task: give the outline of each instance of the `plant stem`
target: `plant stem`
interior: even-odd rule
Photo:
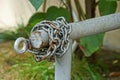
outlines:
[[[47,0],[44,0],[43,8],[43,12],[47,11],[46,10],[46,8]]]
[[[85,5],[86,13],[86,17],[87,19],[92,18],[96,17],[95,16],[96,1],[94,0],[85,0]]]
[[[68,9],[70,13],[71,21],[72,22],[73,22],[73,18],[72,11],[71,0],[67,0]]]
[[[83,20],[81,19],[85,20],[86,19],[85,14],[83,10],[79,1],[77,0],[73,0],[75,1],[75,5],[78,13],[79,19],[79,20]]]

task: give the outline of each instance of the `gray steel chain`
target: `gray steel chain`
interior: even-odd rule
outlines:
[[[38,30],[44,30],[48,33],[49,37],[49,47],[47,48],[43,48],[39,50],[32,49],[31,51],[29,48],[28,52],[34,53],[35,60],[38,61],[45,59],[48,59],[50,61],[53,55],[54,56],[61,57],[65,54],[69,47],[69,35],[71,32],[71,26],[69,26],[69,25],[66,21],[64,17],[59,17],[55,20],[57,21],[48,21],[46,20],[42,21],[34,26],[31,31],[32,32]]]

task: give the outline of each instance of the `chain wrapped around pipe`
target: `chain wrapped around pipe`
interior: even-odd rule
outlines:
[[[35,59],[37,62],[42,60],[45,59],[49,60],[50,61],[52,57],[56,56],[57,57],[61,57],[65,54],[69,47],[69,36],[71,32],[71,26],[69,26],[69,25],[66,21],[64,17],[59,17],[55,20],[57,21],[49,21],[45,20],[40,22],[33,27],[31,31],[31,35],[32,34],[29,39],[26,39],[22,38],[22,39],[19,43],[21,42],[25,42],[23,43],[27,45],[23,47],[25,49],[22,51],[17,52],[19,51],[17,50],[15,45],[17,45],[17,48],[18,48],[18,44],[17,43],[19,42],[16,40],[14,47],[17,53],[23,53],[24,52],[27,50],[29,52],[34,54]],[[44,44],[41,48],[40,46],[42,45],[38,45],[43,43],[39,42],[34,41],[40,36],[38,35],[42,32],[40,31],[45,31],[47,33],[48,37],[48,46],[44,46]]]

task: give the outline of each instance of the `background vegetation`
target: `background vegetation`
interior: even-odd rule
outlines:
[[[58,17],[60,16],[64,16],[68,22],[74,22],[74,19],[72,13],[72,5],[71,0],[66,0],[64,3],[64,0],[59,0],[59,1],[62,5],[59,7],[53,6],[49,7],[46,11],[46,1],[48,0],[29,0],[36,10],[36,13],[30,18],[28,23],[27,26],[20,24],[16,30],[17,31],[10,31],[10,30],[3,32],[0,33],[0,42],[2,43],[0,47],[0,56],[2,59],[0,60],[7,63],[1,63],[0,65],[7,66],[11,66],[6,69],[3,68],[3,70],[5,70],[0,72],[5,73],[2,75],[0,75],[0,79],[2,79],[6,76],[4,74],[7,73],[11,72],[11,74],[17,73],[10,79],[27,80],[54,80],[54,62],[40,61],[42,62],[36,63],[34,60],[33,55],[26,53],[22,55],[16,55],[13,53],[16,53],[10,50],[13,50],[13,41],[19,37],[21,36],[27,38],[29,37],[29,34],[31,29],[34,25],[42,20],[54,20]],[[114,58],[112,54],[111,54],[109,59],[105,57],[104,53],[108,53],[108,51],[106,52],[103,50],[101,50],[102,43],[104,35],[104,33],[100,34],[98,34],[91,36],[79,39],[78,42],[79,44],[77,48],[72,57],[73,57],[72,66],[72,80],[106,80],[105,77],[109,77],[109,74],[112,69],[112,68],[108,66],[115,63],[115,67],[113,66],[114,69],[119,64],[118,62],[120,58],[119,55],[116,53],[118,56],[116,56],[114,54]],[[85,0],[85,13],[81,6],[82,2],[81,4],[78,0],[74,0],[74,1],[78,16],[78,20],[80,21],[91,18],[94,18],[96,15],[95,10],[96,12],[96,7],[98,7],[100,16],[107,15],[113,13],[115,13],[117,6],[117,1],[119,0],[97,0],[99,1],[93,0]],[[43,10],[45,12],[38,12],[37,10],[41,5],[42,3],[44,7]],[[14,54],[10,57],[6,59],[6,57],[8,54],[9,53]],[[1,42],[6,42],[4,41],[11,41],[4,44]],[[103,60],[108,59],[106,62]],[[107,64],[108,62],[112,62],[111,63]],[[109,53],[113,53],[115,52],[111,52]],[[102,59],[100,58],[103,57]],[[94,44],[93,42],[94,40]],[[111,60],[112,57],[112,61]]]

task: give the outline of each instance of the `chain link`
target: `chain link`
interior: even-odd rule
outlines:
[[[48,59],[50,61],[51,59],[54,55],[58,57],[62,57],[66,52],[68,50],[70,42],[69,44],[69,35],[71,32],[71,26],[69,26],[69,25],[66,21],[64,17],[59,17],[55,20],[57,21],[50,21],[44,20],[46,21],[42,21],[34,26],[31,31],[32,34],[33,31],[42,30],[43,30],[47,32],[49,37],[49,47],[47,48],[43,48],[38,50],[34,49],[28,49],[28,52],[33,53],[34,53],[35,60],[38,61],[45,59]]]

